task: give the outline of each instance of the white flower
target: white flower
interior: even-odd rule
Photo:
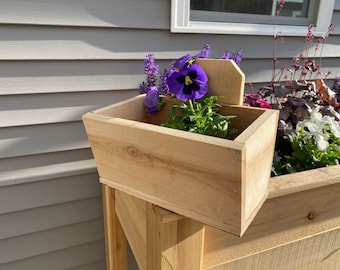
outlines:
[[[318,148],[318,150],[322,151],[326,150],[329,145],[328,140],[328,136],[324,134],[320,133],[317,133],[313,134],[313,136]]]
[[[298,132],[304,130],[303,135],[304,133],[304,140],[305,142],[313,138],[318,148],[320,151],[326,150],[329,145],[328,140],[329,139],[328,135],[324,133],[325,130],[330,131],[334,134],[335,137],[340,138],[340,126],[338,122],[332,117],[328,116],[323,116],[319,111],[319,107],[315,107],[311,112],[311,115],[310,119],[307,119],[298,123],[296,129]]]
[[[326,120],[328,124],[331,131],[334,135],[336,138],[340,138],[340,126],[339,122],[336,121],[334,117],[326,116],[324,116],[325,122]]]

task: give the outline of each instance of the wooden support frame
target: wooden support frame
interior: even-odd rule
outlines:
[[[103,203],[104,219],[105,241],[106,258],[107,270],[128,270],[127,261],[127,243],[126,238],[121,225],[117,217],[115,209],[115,194],[113,189],[105,185],[102,185]]]
[[[294,182],[287,180],[287,176],[271,179],[268,198],[245,234],[241,237],[225,232],[188,218],[174,213],[148,202],[103,184],[104,204],[105,208],[108,261],[108,270],[126,269],[124,264],[125,260],[119,242],[124,241],[125,234],[133,252],[140,270],[237,270],[248,269],[254,264],[262,270],[277,269],[291,269],[294,265],[302,269],[308,269],[312,264],[315,269],[332,270],[340,267],[340,184],[339,166],[315,171],[307,171],[301,174],[296,174]],[[323,180],[327,174],[328,180]]]

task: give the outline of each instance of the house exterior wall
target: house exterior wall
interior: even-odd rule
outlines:
[[[137,94],[136,88],[143,77],[143,59],[148,52],[155,53],[158,63],[165,66],[169,61],[189,52],[198,52],[206,41],[211,42],[213,56],[217,56],[226,49],[235,50],[242,46],[244,59],[241,66],[246,75],[246,81],[254,84],[268,82],[271,77],[272,53],[272,37],[195,34],[174,34],[170,32],[170,0],[28,0],[24,1],[0,0],[0,266],[1,270],[22,269],[28,270],[63,269],[105,269],[105,258],[101,198],[101,191],[95,166],[81,119],[83,114],[96,108],[117,102]],[[331,77],[340,74],[340,0],[336,0],[332,22],[337,26],[329,39],[324,50],[323,67],[333,71]],[[301,48],[303,38],[287,36],[277,52],[282,61],[288,60]]]

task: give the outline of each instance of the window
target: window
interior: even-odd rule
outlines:
[[[274,27],[276,23],[276,31],[280,32],[284,35],[290,35],[297,36],[306,34],[308,25],[312,24],[316,25],[315,34],[321,35],[326,33],[331,20],[335,0],[286,0],[283,8],[280,13],[280,16],[274,16],[279,7],[279,0],[180,0],[172,0],[172,14],[171,31],[176,32],[199,33],[230,34],[269,35],[273,35]]]

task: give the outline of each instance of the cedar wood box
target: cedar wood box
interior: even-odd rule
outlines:
[[[278,119],[278,111],[241,106],[243,99],[244,75],[237,65],[231,60],[199,60],[198,62],[209,76],[209,89],[216,95],[224,97],[219,101],[222,105],[221,115],[237,115],[230,125],[238,130],[235,140],[230,140],[201,135],[154,125],[166,120],[168,108],[150,116],[146,113],[143,103],[144,95],[140,95],[116,104],[84,114],[83,119],[99,173],[101,183],[182,215],[236,235],[242,235],[253,219],[267,197]]]

